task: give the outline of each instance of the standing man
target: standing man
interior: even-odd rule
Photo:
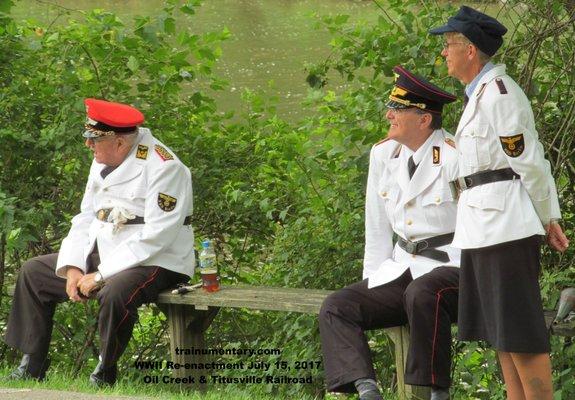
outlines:
[[[143,113],[128,105],[86,98],[87,118],[84,135],[86,143],[94,155],[80,211],[72,220],[72,227],[62,243],[59,254],[44,255],[29,260],[22,266],[17,282],[5,339],[7,344],[24,352],[20,366],[9,376],[13,379],[33,378],[42,381],[49,365],[48,353],[56,304],[68,300],[77,302],[89,297],[97,298],[100,306],[98,321],[101,347],[100,360],[89,381],[98,386],[115,384],[117,361],[125,350],[138,317],[137,310],[141,304],[156,301],[159,291],[188,279],[194,271],[193,233],[191,225],[192,199],[192,181],[188,168],[146,128],[137,128],[144,120]]]
[[[361,400],[379,400],[381,396],[375,381],[375,375],[365,331],[409,324],[412,332],[405,374],[405,382],[412,385],[432,386],[432,400],[449,399],[451,354],[451,324],[457,320],[457,299],[460,252],[451,246],[456,216],[456,205],[449,189],[448,182],[457,176],[457,153],[450,135],[441,128],[443,105],[454,101],[455,97],[397,65],[394,69],[397,75],[396,83],[389,97],[387,116],[390,126],[387,138],[374,146],[371,151],[367,186],[365,219],[366,233],[363,280],[333,293],[323,303],[319,317],[322,348],[328,390],[338,392],[358,392]],[[397,244],[393,243],[393,235],[397,234]]]
[[[497,350],[509,399],[549,399],[553,397],[548,333],[545,326],[538,282],[540,270],[540,237],[546,234],[548,243],[557,250],[564,251],[569,243],[557,221],[560,217],[556,188],[536,130],[530,103],[521,89],[505,72],[505,66],[491,64],[490,59],[502,44],[507,29],[495,19],[471,8],[464,6],[443,26],[431,30],[431,34],[443,34],[445,41],[442,53],[446,60],[449,75],[466,84],[465,92],[467,103],[456,132],[456,139],[461,177],[454,182],[454,186],[461,194],[458,205],[458,216],[453,245],[462,249],[458,331],[460,340],[485,340]]]

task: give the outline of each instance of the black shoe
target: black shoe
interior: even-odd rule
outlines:
[[[32,354],[24,354],[22,358],[19,366],[6,377],[7,380],[21,380],[34,379],[40,381],[44,380],[46,372],[50,365],[50,359],[43,357],[39,357]]]
[[[448,400],[450,399],[449,392],[449,388],[440,388],[432,387],[430,400]]]
[[[91,374],[89,379],[91,384],[99,388],[108,386],[112,386],[115,384],[117,376],[117,366],[115,365],[111,367],[104,368],[101,361],[99,361],[95,369]]]
[[[359,400],[383,400],[383,399],[379,391],[370,390],[363,393],[359,396]]]

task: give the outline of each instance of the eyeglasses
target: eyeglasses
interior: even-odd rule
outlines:
[[[467,45],[469,43],[461,42],[449,42],[445,41],[443,44],[443,49],[449,51],[450,46],[461,44],[463,45]]]
[[[416,110],[418,109],[414,107],[410,107],[408,108],[388,108],[388,111],[395,115],[402,114],[407,114],[409,111]]]
[[[112,138],[116,136],[114,135],[107,135],[109,136],[104,136],[94,137],[86,138],[87,140],[93,142],[91,143],[96,143],[101,142],[108,138]]]

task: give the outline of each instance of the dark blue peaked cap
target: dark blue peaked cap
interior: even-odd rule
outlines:
[[[507,28],[494,18],[467,6],[461,6],[458,12],[455,16],[449,18],[447,24],[437,28],[432,29],[428,32],[437,35],[449,32],[459,32],[469,39],[479,49],[489,56],[493,56],[501,46],[503,42],[502,36],[507,32]]]
[[[443,106],[456,100],[454,95],[443,90],[421,77],[413,73],[398,65],[393,70],[396,76],[395,84],[391,92],[386,107],[393,109],[401,109],[414,107],[429,112],[437,114],[442,114]]]

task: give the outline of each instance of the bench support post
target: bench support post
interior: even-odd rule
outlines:
[[[207,310],[196,310],[194,306],[179,304],[167,304],[164,309],[167,315],[169,325],[171,357],[174,363],[184,364],[193,362],[198,363],[206,362],[210,358],[206,355],[183,354],[180,350],[178,355],[176,349],[193,350],[200,350],[206,348],[204,335],[220,309],[216,307],[211,307]],[[205,386],[199,383],[199,378],[202,370],[192,369],[190,374],[187,369],[182,368],[173,370],[173,376],[182,378],[190,375],[194,378],[195,386],[199,388]]]
[[[409,331],[407,326],[400,326],[386,329],[386,332],[394,343],[395,351],[395,361],[397,373],[397,381],[399,400],[429,400],[431,395],[431,391],[430,387],[420,386],[413,386],[405,384],[404,375],[407,357],[407,353],[409,345]]]

